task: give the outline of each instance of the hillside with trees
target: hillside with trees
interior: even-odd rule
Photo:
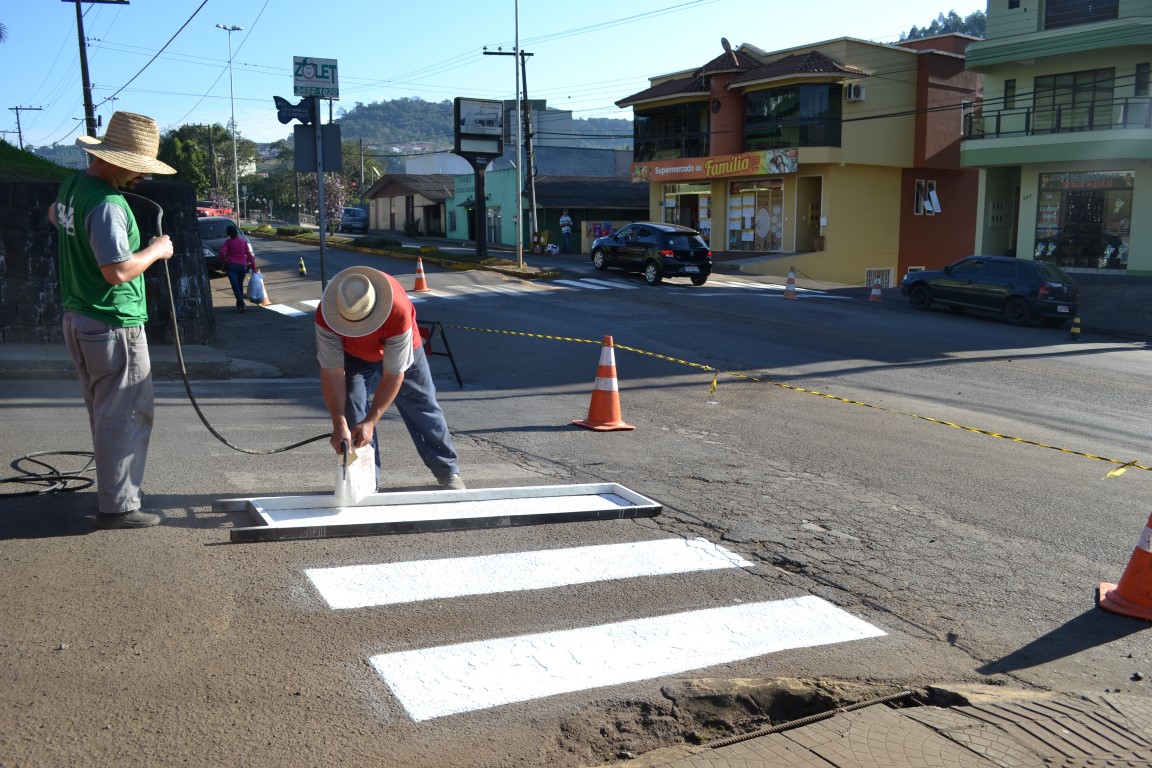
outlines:
[[[453,143],[453,101],[428,102],[416,97],[369,103],[357,103],[350,109],[339,109],[338,114],[342,137],[346,141],[363,141],[375,151],[390,152],[395,148],[402,151],[425,147],[427,151],[450,149]],[[563,136],[571,146],[605,148],[631,148],[632,122],[628,119],[596,118],[573,118],[573,134]]]
[[[982,11],[976,11],[965,17],[960,17],[953,9],[946,15],[941,13],[928,26],[921,28],[913,26],[909,32],[901,34],[900,41],[920,39],[946,34],[964,34],[984,39],[986,29],[986,14]]]

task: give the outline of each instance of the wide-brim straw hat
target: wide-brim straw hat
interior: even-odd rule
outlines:
[[[127,112],[115,112],[109,120],[106,133],[101,140],[85,135],[78,137],[75,143],[88,153],[121,168],[146,174],[174,174],[178,171],[157,159],[159,148],[159,130],[155,121],[145,116]]]
[[[334,276],[323,293],[321,305],[324,320],[335,333],[347,337],[360,337],[373,333],[382,326],[390,314],[393,301],[392,286],[386,275],[378,270],[362,266],[354,266],[343,270]]]

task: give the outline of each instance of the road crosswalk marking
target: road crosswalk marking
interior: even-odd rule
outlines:
[[[343,609],[395,604],[482,594],[533,590],[610,580],[753,566],[750,562],[702,538],[689,540],[672,539],[460,558],[310,569],[305,572],[331,609]]]
[[[797,648],[819,646],[881,636],[885,633],[818,597],[805,597],[708,609],[581,628],[382,654],[370,658],[370,663],[416,722],[542,697],[660,677]]]
[[[469,298],[481,298],[508,295],[544,294],[575,291],[636,290],[644,287],[634,282],[609,280],[593,278],[559,279],[548,282],[527,282],[516,284],[494,285],[468,285],[434,289],[416,294],[409,294],[410,300],[415,304],[436,300],[456,301]],[[771,298],[781,298],[786,286],[777,284],[727,280],[720,280],[713,278],[703,287],[668,284],[683,289],[675,295],[690,298],[714,297],[724,295],[716,290],[726,291],[737,290],[749,295],[756,295]],[[273,304],[264,308],[291,317],[304,316],[315,310],[320,300],[314,299],[283,304]],[[807,299],[814,298],[844,300],[849,298],[814,289],[797,289],[797,297]],[[309,309],[301,309],[294,305],[303,305]]]

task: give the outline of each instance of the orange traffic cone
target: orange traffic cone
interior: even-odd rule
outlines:
[[[611,336],[604,336],[600,360],[588,414],[586,420],[573,420],[573,423],[597,431],[630,430],[636,428],[622,421],[616,374],[613,341]]]
[[[1118,585],[1106,583],[1101,583],[1098,589],[1098,603],[1101,608],[1117,614],[1152,621],[1152,517],[1150,517]]]
[[[783,297],[787,299],[796,299],[797,297],[795,272],[794,267],[790,267]]]
[[[419,256],[417,260],[415,284],[412,292],[429,292],[430,290],[427,283],[421,258]]]
[[[881,284],[878,279],[874,284],[869,299],[870,302],[883,302],[882,292],[881,291]]]

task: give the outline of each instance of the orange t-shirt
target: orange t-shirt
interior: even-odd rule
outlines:
[[[417,326],[415,309],[402,286],[390,274],[382,273],[392,286],[392,306],[387,318],[381,327],[374,332],[362,337],[340,337],[344,351],[353,356],[369,362],[381,361],[384,357],[385,343],[388,338],[410,332],[413,340],[413,349],[421,347],[422,339]],[[335,333],[323,318],[322,305],[317,307],[315,321],[318,326]]]

